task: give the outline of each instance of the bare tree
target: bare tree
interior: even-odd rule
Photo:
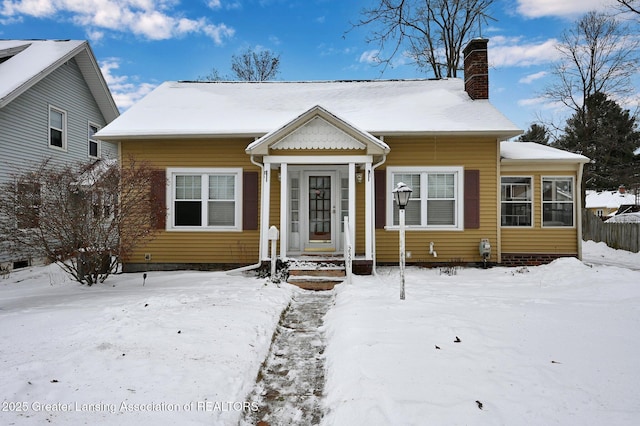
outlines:
[[[12,181],[3,185],[0,192],[0,233],[12,246],[14,250],[29,249],[32,254],[39,255],[57,263],[77,281],[91,285],[103,281],[117,269],[119,260],[129,255],[136,245],[150,240],[156,234],[153,218],[164,214],[165,208],[155,198],[150,189],[157,173],[150,167],[132,160],[120,167],[115,162],[100,160],[90,164],[56,166],[47,161],[43,162],[34,170],[17,174]]]
[[[456,77],[460,66],[462,48],[472,38],[481,33],[481,24],[492,18],[487,12],[495,0],[379,0],[376,6],[362,11],[363,18],[355,25],[356,27],[367,26],[374,27],[367,41],[377,43],[379,47],[378,60],[388,66],[398,53],[411,57],[420,69],[432,72],[435,78]],[[385,52],[387,45],[391,45],[390,52]]]
[[[619,4],[620,9],[626,12],[631,12],[640,15],[640,0],[614,0]]]
[[[616,98],[622,98],[632,91],[631,77],[637,72],[637,51],[640,45],[636,37],[631,37],[629,31],[613,17],[599,12],[589,12],[564,33],[558,48],[561,54],[561,60],[554,65],[552,72],[554,77],[553,82],[545,90],[544,95],[549,101],[561,103],[574,112],[584,111],[587,99],[597,93],[603,93]]]
[[[207,82],[216,81],[232,81],[236,80],[241,81],[266,81],[274,79],[279,72],[280,60],[280,55],[276,55],[269,50],[263,50],[257,51],[250,48],[240,54],[232,56],[231,63],[232,76],[222,75],[218,69],[214,67],[207,75],[198,77],[198,80]]]
[[[200,81],[208,82],[219,81],[230,80],[230,78],[227,78],[221,75],[218,69],[214,67],[211,70],[207,75],[203,76],[199,76],[197,80]]]
[[[231,68],[238,80],[245,81],[266,81],[274,79],[279,71],[280,59],[280,55],[275,55],[269,50],[256,51],[252,49],[248,49],[240,55],[232,55]]]

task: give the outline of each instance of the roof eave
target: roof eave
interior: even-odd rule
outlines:
[[[129,134],[113,134],[101,135],[99,131],[96,136],[103,141],[154,139],[212,139],[235,138],[260,138],[270,133],[266,131],[260,132],[252,132],[234,133],[230,132],[222,133],[212,133],[208,132],[200,133],[151,133]],[[494,137],[500,140],[507,139],[521,134],[521,132],[511,131],[504,130],[504,131],[407,131],[375,131],[367,132],[372,135],[388,137],[417,136],[471,136]]]
[[[494,137],[501,141],[520,135],[523,131],[519,130],[446,130],[424,131],[405,131],[401,130],[395,131],[385,131],[381,130],[377,131],[372,131],[369,133],[379,136],[389,137],[418,136],[439,136],[443,137],[448,136],[459,136],[468,137],[472,136],[479,137]]]
[[[95,134],[97,138],[103,141],[152,140],[164,140],[187,139],[191,140],[204,139],[254,139],[264,136],[265,133],[194,133],[190,134],[180,133],[154,133],[126,134],[109,134],[103,135],[99,132]]]
[[[97,63],[94,55],[88,43],[84,41],[75,48],[67,53],[16,88],[4,97],[0,99],[0,108],[7,105],[58,68],[63,64],[83,52],[86,52],[89,60],[98,78],[99,82],[97,86],[92,83],[85,73],[86,71],[79,65],[84,78],[92,93],[95,98],[100,109],[107,122],[111,122],[114,119],[119,116],[119,111]],[[107,101],[107,106],[96,97],[103,95]]]
[[[500,161],[503,164],[547,164],[551,163],[556,164],[579,164],[577,163],[585,164],[591,161],[587,158],[565,159],[552,158],[546,159],[517,159],[501,158]]]
[[[85,41],[74,56],[78,55],[84,51],[92,69],[98,81],[94,81],[89,75],[85,74],[87,71],[83,63],[78,64],[88,85],[107,123],[109,123],[120,115],[119,110],[105,80],[94,54],[89,44]]]

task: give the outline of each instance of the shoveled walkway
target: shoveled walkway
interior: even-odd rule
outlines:
[[[334,291],[319,291],[300,290],[295,293],[290,306],[284,311],[275,333],[269,353],[259,373],[256,387],[248,399],[253,402],[257,402],[261,408],[256,412],[249,411],[240,424],[249,425],[273,426],[278,425],[308,425],[319,424],[323,416],[321,402],[324,386],[324,350],[325,346],[324,333],[319,330],[323,322],[323,318],[333,302]]]

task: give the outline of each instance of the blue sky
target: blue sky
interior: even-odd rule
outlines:
[[[3,0],[0,4],[0,39],[88,39],[120,109],[125,110],[160,83],[167,80],[193,80],[206,75],[214,66],[224,75],[229,73],[230,57],[247,49],[269,49],[281,56],[281,70],[277,80],[319,80],[429,77],[410,64],[400,63],[384,72],[370,60],[377,46],[366,43],[367,30],[361,28],[349,31],[359,18],[363,7],[373,4],[375,0],[118,0]],[[549,81],[550,64],[558,57],[554,47],[562,32],[586,11],[605,8],[613,0],[496,0],[490,14],[498,20],[483,28],[483,36],[489,38],[490,82],[490,97],[493,104],[523,130],[541,118],[549,119],[563,114],[540,101],[540,91]]]

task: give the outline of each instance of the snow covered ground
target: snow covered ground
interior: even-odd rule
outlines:
[[[0,280],[0,425],[39,425],[47,423],[63,425],[95,424],[114,425],[154,425],[237,424],[244,408],[245,396],[252,390],[261,364],[268,352],[273,332],[281,312],[290,301],[291,287],[264,286],[264,280],[203,272],[149,273],[144,286],[142,274],[126,274],[110,277],[104,284],[88,287],[69,281],[56,266],[14,272],[8,279]]]
[[[406,301],[399,301],[398,268],[380,269],[378,276],[354,277],[354,284],[338,286],[335,305],[326,318],[326,425],[523,424],[633,425],[640,417],[640,363],[640,270],[640,255],[607,248],[603,243],[584,243],[585,263],[565,258],[546,266],[523,268],[459,269],[451,276],[434,269],[407,268]],[[237,425],[246,400],[271,341],[272,333],[294,290],[289,284],[278,287],[256,278],[232,277],[220,272],[192,272],[150,273],[143,287],[142,274],[116,275],[102,285],[87,287],[70,281],[54,266],[15,271],[0,283],[0,425],[58,424],[157,425],[183,424]]]

